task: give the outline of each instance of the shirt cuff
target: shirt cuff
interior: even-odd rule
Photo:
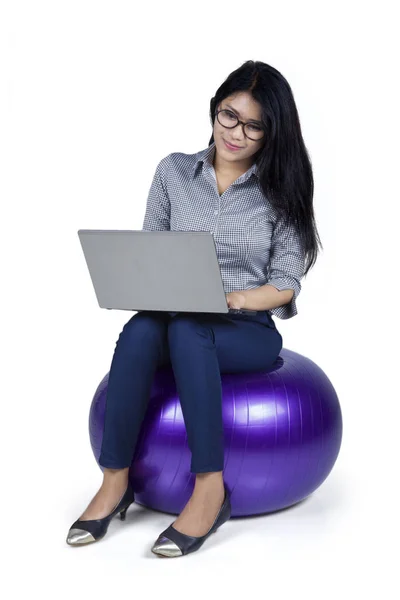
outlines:
[[[296,303],[296,300],[301,290],[301,285],[299,281],[294,278],[288,277],[282,278],[275,278],[265,283],[274,287],[279,291],[290,289],[294,290],[294,294],[290,302],[278,307],[269,310],[271,313],[282,319],[288,319],[298,314]]]

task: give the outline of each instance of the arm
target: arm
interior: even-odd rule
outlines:
[[[240,307],[250,310],[255,310],[259,311],[268,310],[281,306],[290,302],[294,294],[294,289],[287,289],[280,291],[273,286],[268,284],[256,288],[245,290],[241,290],[237,292],[232,292],[229,294],[241,294],[244,298],[244,303],[240,303]]]
[[[169,155],[161,160],[157,166],[149,192],[146,207],[142,230],[152,231],[157,230],[170,230],[170,203],[166,186],[166,180],[167,168],[169,161]]]
[[[304,274],[305,258],[298,234],[292,225],[286,226],[281,218],[275,223],[271,241],[270,258],[268,268],[267,284],[254,289],[239,292],[245,296],[246,300],[244,308],[251,310],[273,310],[281,306],[285,307],[284,318],[289,318],[297,314],[296,300],[301,290],[300,281]]]

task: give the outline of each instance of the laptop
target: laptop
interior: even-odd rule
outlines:
[[[106,309],[213,313],[258,314],[255,310],[229,308],[227,302],[219,266],[213,233],[209,232],[159,231],[131,230],[107,230],[79,229],[78,234],[99,306]]]

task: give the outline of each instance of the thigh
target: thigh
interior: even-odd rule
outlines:
[[[273,365],[282,348],[282,338],[271,317],[264,311],[260,311],[256,316],[233,314],[187,313],[178,313],[171,316],[171,320],[180,319],[197,323],[209,329],[213,339],[221,372],[235,372],[254,371],[266,369]]]

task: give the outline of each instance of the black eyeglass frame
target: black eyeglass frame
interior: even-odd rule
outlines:
[[[217,119],[219,124],[225,128],[231,129],[236,128],[238,124],[242,125],[243,132],[246,137],[252,141],[260,141],[264,139],[266,133],[266,129],[265,128],[262,124],[260,125],[258,123],[254,123],[253,121],[244,122],[239,119],[231,110],[227,109],[220,109],[215,112],[215,115]],[[263,131],[263,135],[260,139],[255,140],[249,136],[247,134],[244,128],[247,124],[256,124],[260,126],[262,130]],[[218,116],[220,112],[228,112],[237,118],[237,123],[231,127],[225,125],[220,122]]]

